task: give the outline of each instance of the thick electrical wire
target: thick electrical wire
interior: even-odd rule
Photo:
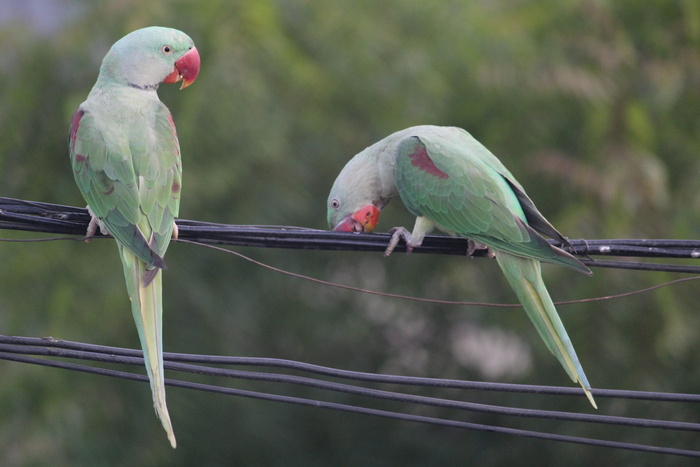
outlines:
[[[401,392],[382,390],[283,373],[231,370],[210,365],[228,365],[272,367],[324,375],[351,381],[374,382],[406,386],[420,386],[477,390],[500,390],[519,393],[581,395],[581,389],[487,383],[427,378],[416,378],[348,371],[280,359],[217,356],[164,353],[164,367],[169,370],[189,373],[274,383],[293,384],[388,401],[510,416],[605,424],[637,428],[700,432],[700,424],[684,422],[506,407],[409,394]],[[362,406],[337,403],[179,380],[168,378],[165,383],[171,386],[285,403],[296,404],[450,427],[499,433],[546,440],[689,457],[700,457],[700,451],[579,437],[465,422],[446,418],[429,417]],[[146,376],[133,373],[40,358],[35,356],[86,360],[108,363],[143,366],[142,351],[47,339],[0,336],[0,359],[146,382]],[[593,390],[596,397],[632,398],[657,401],[700,402],[700,396],[692,394],[672,394],[637,391]]]
[[[205,244],[272,248],[359,251],[384,251],[392,235],[384,233],[362,234],[329,231],[288,226],[267,226],[233,225],[187,220],[178,220],[179,238]],[[649,258],[667,258],[693,260],[700,260],[700,240],[634,239],[600,240],[570,239],[571,248],[565,247],[552,240],[550,242],[565,249],[577,256],[590,267],[600,267],[700,274],[700,266],[685,264],[666,264],[660,263],[611,260],[594,260],[590,256],[611,256]],[[0,197],[0,229],[81,236],[85,234],[90,217],[86,209],[55,204]],[[426,237],[421,247],[415,248],[414,253],[432,254],[467,255],[467,242],[465,238],[435,235]],[[405,245],[399,244],[395,251],[405,251]],[[486,254],[477,250],[475,256]],[[105,238],[100,234],[94,238]]]

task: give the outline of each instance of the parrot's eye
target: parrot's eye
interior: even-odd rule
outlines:
[[[339,200],[335,199],[333,199],[330,201],[330,205],[333,209],[337,209],[340,207],[340,203]]]
[[[164,45],[161,49],[162,52],[167,55],[171,54],[173,51],[172,47],[168,45]]]

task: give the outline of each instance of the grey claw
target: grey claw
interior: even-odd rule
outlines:
[[[486,250],[485,256],[488,258],[493,258],[494,254],[492,250],[490,250],[488,246],[469,238],[467,238],[468,245],[467,250],[467,256],[473,257],[476,252],[480,250]]]
[[[384,256],[389,256],[393,252],[399,241],[403,239],[406,243],[407,253],[411,253],[413,250],[413,246],[411,242],[411,234],[406,228],[402,227],[394,227],[388,232],[392,233],[392,237],[384,253]]]
[[[102,235],[110,235],[107,229],[97,216],[93,212],[89,205],[87,209],[91,217],[87,230],[86,235],[86,242],[90,242],[90,239],[96,235],[98,227]]]

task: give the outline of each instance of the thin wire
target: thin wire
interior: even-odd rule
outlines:
[[[495,307],[505,308],[522,307],[516,303],[502,303],[467,301],[461,301],[427,298],[379,291],[336,283],[324,280],[278,268],[254,259],[239,252],[195,241],[183,239],[175,239],[175,242],[186,243],[209,248],[237,256],[256,265],[266,268],[275,272],[309,281],[326,286],[352,291],[391,298],[402,299],[420,302],[445,305]],[[627,297],[652,291],[672,285],[700,279],[700,275],[672,280],[660,284],[628,292],[604,296],[554,302],[555,305],[566,305],[609,300]],[[33,239],[16,239],[0,238],[0,241],[9,242],[42,242],[67,240],[72,241],[83,241],[95,238],[110,238],[106,237],[52,237]],[[598,266],[608,262],[596,261]],[[644,266],[644,263],[632,263],[632,264]],[[637,267],[633,269],[643,269],[643,267]]]
[[[289,375],[245,372],[172,363],[169,359],[172,354],[165,354],[165,368],[195,373],[282,383],[304,384],[308,386],[394,401],[423,404],[435,406],[502,414],[612,424],[637,427],[695,431],[700,430],[700,424],[582,414],[497,407],[492,406],[370,389]],[[694,457],[700,457],[700,451],[689,450],[577,437],[463,422],[447,419],[419,416],[404,413],[336,403],[236,389],[170,379],[165,379],[168,385],[198,390],[286,403],[298,404],[416,422],[514,435],[547,440],[608,447],[655,453]],[[3,345],[0,349],[0,358],[18,362],[34,364],[146,382],[148,377],[131,373],[9,354],[6,350],[17,351]],[[106,355],[93,352],[82,352],[62,354],[64,358],[79,358],[97,361],[107,361],[143,366],[143,359],[113,355],[128,354],[142,355],[140,351],[125,349],[87,345],[91,349],[102,349]],[[0,337],[3,341],[20,342],[24,339],[34,346],[38,345],[35,338]],[[46,342],[50,346],[60,345],[64,347],[75,345],[84,348],[86,344],[68,343],[53,340]],[[217,360],[230,360],[232,357],[213,357]],[[197,359],[209,356],[188,356]]]
[[[186,243],[209,248],[237,256],[256,265],[266,268],[275,272],[323,285],[346,290],[391,298],[402,299],[420,302],[445,305],[468,306],[497,307],[503,308],[522,307],[516,303],[502,303],[467,301],[457,301],[419,297],[379,291],[336,283],[324,280],[278,268],[254,259],[239,252],[186,239],[175,239],[175,242]],[[675,279],[645,288],[623,293],[589,298],[554,302],[555,305],[566,305],[609,300],[623,298],[656,290],[665,287],[685,282],[699,280],[700,276]],[[83,241],[94,238],[110,238],[106,237],[53,237],[34,239],[14,239],[0,238],[0,241],[11,242],[41,242],[66,240],[73,241]],[[595,261],[598,265],[608,262]],[[638,265],[645,265],[642,263],[632,263]]]
[[[278,268],[254,259],[239,252],[216,246],[178,238],[178,242],[191,244],[212,249],[233,255],[259,266],[282,274],[316,283],[322,285],[357,292],[392,298],[402,299],[420,302],[447,305],[493,307],[505,308],[512,307],[521,307],[521,304],[468,301],[457,301],[419,297],[380,291],[341,284],[320,279]],[[627,297],[656,290],[668,286],[700,279],[700,275],[691,277],[680,278],[645,288],[619,294],[583,299],[553,302],[557,305],[566,305],[589,302],[603,301]]]

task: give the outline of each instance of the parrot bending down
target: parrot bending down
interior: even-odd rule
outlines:
[[[393,229],[394,234],[385,254],[389,255],[401,238],[405,239],[408,250],[421,245],[425,235],[435,227],[450,234],[468,238],[470,253],[476,248],[488,247],[549,350],[555,355],[573,381],[578,381],[593,406],[597,409],[588,381],[542,279],[540,262],[545,261],[591,275],[591,271],[572,255],[548,243],[541,233],[551,237],[566,245],[570,244],[542,215],[514,177],[496,157],[465,130],[456,127],[416,126],[395,133],[362,151],[349,161],[335,180],[328,199],[327,216],[330,227],[335,231],[372,232],[378,221],[381,209],[398,194],[410,212],[417,217],[412,233],[401,227]]]
[[[97,80],[86,100],[80,105],[72,118],[69,137],[69,150],[75,180],[93,218],[88,229],[88,237],[93,235],[97,227],[115,237],[121,258],[133,315],[142,347],[156,412],[174,449],[176,442],[166,404],[162,355],[162,269],[166,268],[163,258],[171,238],[178,236],[174,220],[178,216],[181,187],[181,156],[175,127],[169,109],[158,99],[157,90],[160,83],[173,83],[182,80],[181,89],[191,84],[199,74],[200,58],[192,40],[181,31],[160,27],[147,27],[130,33],[115,43],[104,57]]]

